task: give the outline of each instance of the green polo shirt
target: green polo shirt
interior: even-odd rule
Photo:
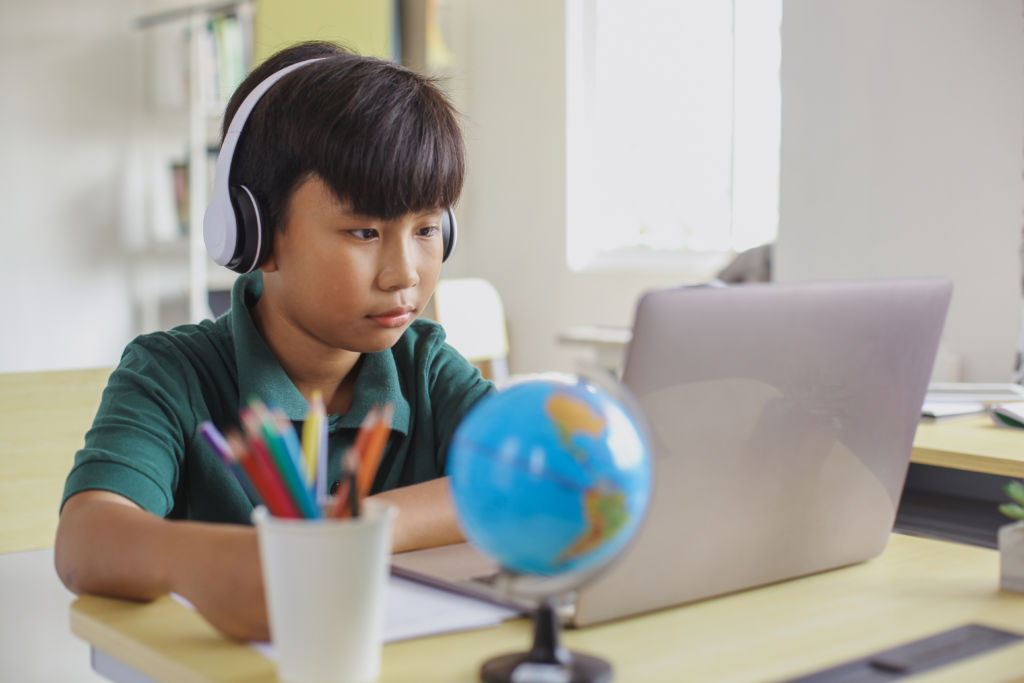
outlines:
[[[238,425],[239,408],[254,396],[282,409],[300,432],[308,406],[254,326],[249,309],[262,293],[262,274],[258,271],[238,278],[233,288],[231,310],[219,319],[136,337],[126,348],[103,393],[99,410],[66,481],[63,500],[80,491],[98,489],[119,493],[159,516],[206,521],[248,523],[254,502],[196,430],[207,419],[222,429]],[[394,406],[393,426],[373,488],[374,492],[422,482],[444,475],[447,451],[455,429],[468,410],[494,387],[446,342],[442,328],[432,321],[416,320],[391,349],[362,356],[359,362],[352,406],[346,414],[328,416],[329,478],[332,483],[340,476],[340,453],[353,443],[358,426],[373,405],[389,402]]]

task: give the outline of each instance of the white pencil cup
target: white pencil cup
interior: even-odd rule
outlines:
[[[289,683],[350,682],[373,681],[379,677],[382,643],[383,614],[390,556],[392,523],[398,511],[393,505],[375,500],[364,500],[362,506],[363,514],[359,518],[306,520],[275,518],[262,505],[253,510],[252,519],[258,531],[260,551],[271,636],[277,655],[277,670],[280,679]]]

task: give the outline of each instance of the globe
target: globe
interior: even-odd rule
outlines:
[[[506,572],[540,577],[585,576],[604,565],[624,547],[641,523],[650,498],[652,471],[651,458],[641,422],[613,392],[581,376],[527,378],[516,382],[480,401],[466,416],[454,434],[448,461],[451,489],[459,523],[468,540],[499,563]]]

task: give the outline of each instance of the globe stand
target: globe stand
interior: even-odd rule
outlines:
[[[506,654],[487,660],[481,668],[481,680],[487,683],[519,683],[542,682],[573,683],[604,683],[611,680],[611,665],[603,659],[590,655],[571,652],[559,643],[560,624],[550,597],[540,602],[533,615],[534,633],[533,645],[530,651]]]

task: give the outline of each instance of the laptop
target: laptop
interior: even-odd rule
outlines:
[[[654,464],[654,489],[645,521],[626,549],[607,568],[570,595],[562,610],[566,625],[580,627],[691,602],[865,561],[883,552],[893,525],[911,455],[912,443],[952,293],[948,279],[916,279],[755,284],[713,288],[678,288],[647,293],[638,302],[622,378],[648,420]],[[394,556],[394,573],[505,604],[530,606],[501,588],[495,565],[467,543]]]

